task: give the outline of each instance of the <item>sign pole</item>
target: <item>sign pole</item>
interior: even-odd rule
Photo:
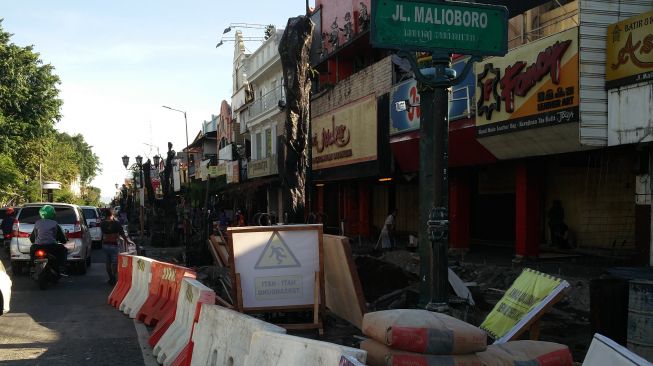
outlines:
[[[371,44],[378,48],[398,49],[397,55],[407,60],[418,84],[422,114],[420,125],[419,219],[420,289],[419,306],[432,311],[446,311],[448,307],[448,195],[447,172],[448,128],[448,88],[463,80],[471,69],[471,65],[483,56],[493,55],[502,56],[507,53],[508,17],[507,9],[502,6],[439,0],[372,0]],[[458,78],[450,65],[451,52],[472,55]],[[432,52],[430,65],[420,68],[415,52]]]
[[[420,304],[430,310],[446,311],[448,304],[448,264],[447,260],[448,244],[448,199],[447,176],[448,100],[448,94],[450,57],[448,53],[441,53],[432,55],[432,64],[435,75],[434,80],[421,80],[418,84],[422,114],[420,126],[420,171],[419,180],[420,213],[419,242],[421,286],[420,290]]]

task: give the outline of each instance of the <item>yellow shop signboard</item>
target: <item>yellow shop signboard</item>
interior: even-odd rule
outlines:
[[[375,95],[369,95],[337,109],[313,118],[312,122],[312,155],[313,169],[322,169],[370,161],[377,159],[377,103]]]
[[[514,132],[527,129],[553,126],[565,123],[578,122],[579,118],[578,106],[579,98],[579,89],[578,28],[573,28],[511,50],[505,57],[492,57],[475,64],[475,70],[477,83],[475,93],[477,105],[476,112],[476,130],[478,138]]]
[[[607,33],[606,58],[606,87],[610,89],[626,85],[647,81],[653,81],[653,12],[648,12],[608,26]]]

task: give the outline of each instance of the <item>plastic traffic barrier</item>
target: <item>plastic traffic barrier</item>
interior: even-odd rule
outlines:
[[[157,357],[157,361],[165,366],[170,366],[174,362],[181,363],[180,361],[176,361],[177,357],[188,353],[181,352],[190,345],[193,327],[200,315],[201,304],[206,303],[211,304],[215,304],[215,294],[213,290],[202,284],[197,280],[189,278],[183,278],[181,287],[177,301],[177,307],[174,321],[168,328],[154,347],[153,351],[153,355]]]
[[[146,300],[149,290],[149,284],[151,276],[151,266],[154,261],[153,259],[140,256],[134,256],[132,260],[132,283],[130,289],[120,305],[119,310],[133,318],[135,317],[138,311]]]
[[[127,294],[131,287],[132,279],[132,256],[125,254],[118,254],[118,260],[117,265],[118,277],[117,282],[108,298],[108,303],[112,306],[117,308]]]
[[[206,365],[221,366],[243,366],[245,362],[245,356],[249,353],[252,336],[257,331],[265,331],[273,333],[286,333],[285,329],[252,317],[217,305],[203,304],[198,322],[195,326],[192,337],[192,360],[190,365],[202,366]]]
[[[152,278],[149,287],[148,298],[136,315],[136,319],[143,322],[147,325],[156,325],[161,319],[174,314],[176,307],[176,302],[183,277],[195,278],[195,272],[188,268],[163,262],[154,262],[152,265]]]
[[[274,366],[281,365],[288,366],[295,365],[299,366],[314,365],[338,365],[343,355],[347,355],[352,356],[365,365],[366,359],[366,352],[362,350],[338,345],[331,343],[313,340],[284,334],[274,333],[263,331],[258,331],[254,333],[251,341],[249,354],[245,357],[245,366]]]

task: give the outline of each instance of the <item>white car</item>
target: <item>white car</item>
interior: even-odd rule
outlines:
[[[62,227],[69,241],[64,244],[68,251],[67,263],[81,274],[85,274],[88,267],[91,263],[91,237],[89,229],[80,207],[76,205],[60,203],[25,203],[16,216],[13,229],[15,235],[11,238],[10,253],[12,272],[17,275],[22,272],[23,266],[29,265],[31,243],[30,238],[35,222],[40,220],[39,209],[47,204],[54,207],[56,214],[55,220]]]
[[[10,304],[12,283],[11,278],[7,275],[6,271],[2,262],[0,260],[0,315],[4,314],[10,310]]]
[[[101,221],[101,217],[97,208],[92,206],[81,206],[83,213],[90,231],[91,239],[93,247],[101,247],[102,236],[102,232],[100,227]]]

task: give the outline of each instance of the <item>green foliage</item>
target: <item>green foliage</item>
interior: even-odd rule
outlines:
[[[100,206],[102,203],[100,199],[101,194],[101,190],[96,187],[88,186],[83,189],[81,200],[83,205]]]
[[[0,18],[0,204],[19,196],[21,201],[39,201],[39,166],[44,180],[54,180],[62,182],[66,186],[79,178],[82,187],[87,186],[100,171],[99,157],[92,152],[92,147],[86,143],[82,135],[71,135],[56,131],[54,127],[61,117],[60,111],[62,104],[58,88],[60,81],[52,65],[44,64],[32,46],[22,47],[10,42],[12,35],[4,31]],[[71,202],[76,199],[70,190],[63,190],[54,196],[61,201]],[[84,190],[93,193],[81,201],[100,202],[95,196],[96,188],[91,187]]]

